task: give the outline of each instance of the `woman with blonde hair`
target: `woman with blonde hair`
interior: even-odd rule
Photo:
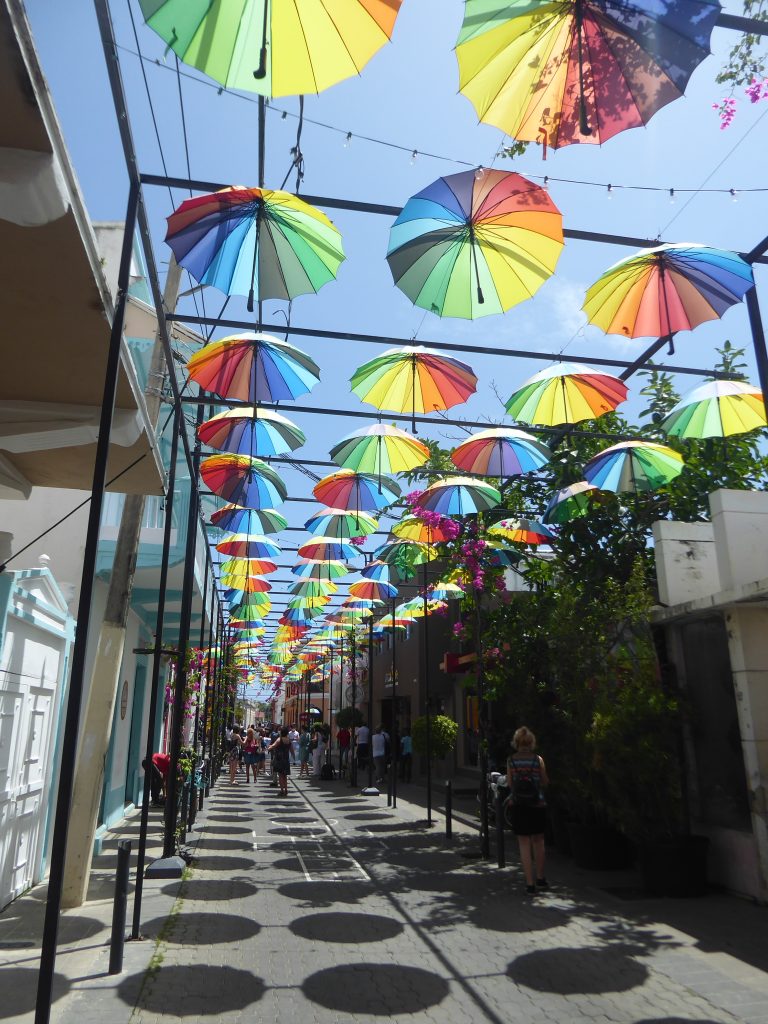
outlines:
[[[525,725],[516,730],[512,741],[515,753],[509,757],[507,764],[507,783],[511,794],[513,830],[518,839],[521,861],[526,881],[526,892],[532,896],[537,890],[546,890],[548,885],[545,875],[545,845],[546,805],[543,789],[549,783],[543,759],[535,753],[536,737]]]
[[[249,775],[252,770],[253,778],[253,782],[257,783],[257,774],[259,751],[259,743],[256,738],[254,729],[251,725],[247,731],[246,738],[243,745],[243,750],[246,775],[246,783],[249,783]]]

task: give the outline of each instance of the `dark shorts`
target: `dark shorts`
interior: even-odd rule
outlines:
[[[522,836],[531,836],[544,834],[546,825],[546,807],[512,806],[512,825],[515,835]]]
[[[246,765],[254,765],[258,762],[259,757],[258,753],[254,752],[248,752],[243,755]]]

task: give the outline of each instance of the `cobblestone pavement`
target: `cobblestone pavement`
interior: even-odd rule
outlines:
[[[162,883],[157,896],[168,904],[142,927],[157,943],[129,944],[124,975],[110,979],[97,969],[70,981],[73,990],[57,1005],[56,1024],[162,1024],[181,1021],[259,1022],[289,1020],[295,1024],[381,1021],[478,1022],[666,1024],[728,1022],[768,1023],[768,975],[764,973],[766,909],[719,895],[700,900],[624,902],[594,887],[565,864],[551,864],[552,891],[528,898],[515,857],[505,869],[476,859],[477,833],[459,825],[450,844],[438,829],[427,830],[419,806],[399,800],[397,811],[386,808],[386,797],[364,798],[341,782],[319,784],[292,778],[287,799],[263,781],[256,786],[217,784],[201,819],[196,864],[182,883]]]

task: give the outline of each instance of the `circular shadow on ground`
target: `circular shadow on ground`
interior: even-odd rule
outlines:
[[[389,819],[389,815],[380,812],[366,811],[367,812],[354,813],[345,815],[343,821],[380,821]]]
[[[400,850],[396,847],[388,849],[384,864],[390,867],[397,868],[401,867],[427,874],[437,874],[453,871],[465,866],[465,862],[452,852],[444,852],[424,849],[414,844],[412,849]]]
[[[404,822],[398,823],[397,822],[384,824],[372,824],[367,826],[370,831],[376,833],[386,833],[407,832],[412,833],[414,829],[413,825],[408,822]]]
[[[471,924],[480,929],[512,934],[547,930],[565,925],[569,920],[568,914],[555,908],[533,905],[522,910],[516,907],[510,907],[508,900],[486,899],[480,904],[467,911],[467,918]],[[474,882],[472,888],[476,898],[478,883]]]
[[[225,836],[226,835],[240,835],[250,833],[251,829],[246,826],[230,826],[215,824],[210,826],[206,825],[205,835]]]
[[[196,863],[202,870],[209,871],[243,872],[251,870],[255,865],[255,861],[251,858],[223,855],[219,855],[215,851],[206,856],[206,852],[203,848],[196,857]]]
[[[519,956],[508,965],[507,975],[516,983],[537,991],[565,995],[606,993],[627,991],[643,984],[648,976],[647,968],[628,955],[617,949],[593,949],[561,947],[533,952]]]
[[[246,839],[241,839],[211,836],[207,836],[202,839],[202,844],[198,849],[196,855],[204,857],[207,852],[216,850],[225,852],[234,853],[238,851],[253,851],[252,842]]]
[[[257,888],[252,882],[242,879],[207,879],[191,878],[184,883],[183,898],[190,900],[215,901],[223,901],[247,898],[257,892]],[[176,882],[161,889],[164,894],[176,897],[177,893]]]
[[[364,913],[350,913],[334,912],[304,916],[293,921],[288,927],[294,934],[302,938],[320,942],[361,943],[381,941],[395,937],[403,932],[403,925],[397,921],[383,916]]]
[[[86,917],[61,915],[59,919],[58,932],[58,943],[65,943],[76,942],[95,935],[104,930],[108,926],[97,919]]]
[[[665,1017],[663,1018],[648,1018],[635,1022],[635,1024],[718,1024],[710,1018],[697,1018]]]
[[[315,825],[311,824],[295,824],[291,823],[290,826],[278,826],[267,830],[267,834],[280,837],[284,837],[288,834],[296,838],[312,839],[324,837],[329,835],[328,828],[320,822]],[[287,828],[290,828],[290,832],[287,832]]]
[[[0,972],[3,996],[0,1002],[0,1020],[18,1021],[22,1016],[35,1008],[37,991],[38,969],[9,966],[3,966]],[[70,989],[69,979],[56,972],[53,976],[52,1001],[54,1002],[62,998]]]
[[[347,882],[342,883],[334,882],[311,882],[301,881],[285,883],[279,886],[277,891],[283,896],[298,902],[305,906],[320,907],[329,907],[339,904],[352,904],[357,903],[371,896],[373,891],[371,886],[363,883]]]
[[[420,1012],[439,1003],[449,994],[449,984],[437,974],[416,967],[378,963],[360,963],[321,970],[307,978],[302,985],[302,990],[307,998],[323,1007],[343,1013],[358,1014],[363,1018]]]
[[[225,814],[219,814],[211,813],[207,815],[206,822],[218,822],[229,823],[231,824],[233,820],[235,820],[233,815]]]
[[[262,998],[265,990],[264,982],[249,971],[229,967],[197,964],[193,966],[161,966],[149,984],[143,988],[137,1009],[143,1009],[153,1013],[164,1014],[171,1010],[174,1016],[192,1018],[223,1015],[244,1009]],[[118,995],[127,1004],[133,1007],[137,996],[137,981],[141,982],[141,976],[134,975],[123,980],[117,988]],[[168,993],[174,993],[170,1007]]]
[[[174,944],[194,944],[203,945],[245,940],[257,935],[261,927],[259,923],[244,916],[213,912],[185,912],[175,918],[173,926],[163,936],[164,942]],[[155,939],[168,921],[168,917],[160,917],[146,923],[143,929],[144,933]]]

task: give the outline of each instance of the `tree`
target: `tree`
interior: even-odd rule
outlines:
[[[445,757],[454,749],[459,725],[452,719],[443,715],[431,716],[430,725],[430,746],[432,759],[441,759]],[[413,749],[417,754],[426,755],[427,720],[426,716],[421,716],[413,720],[411,732]]]

